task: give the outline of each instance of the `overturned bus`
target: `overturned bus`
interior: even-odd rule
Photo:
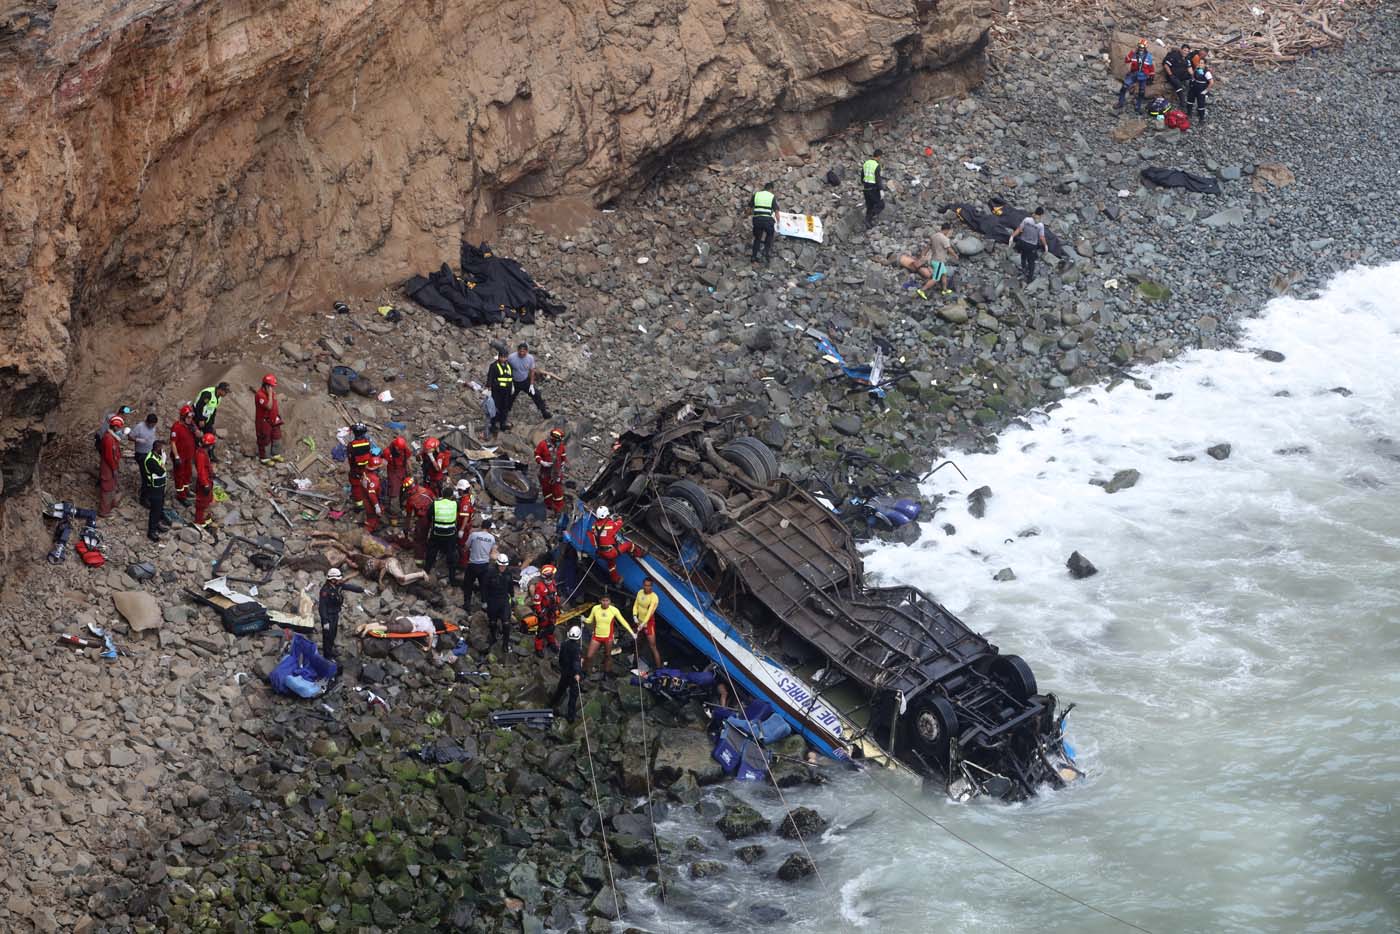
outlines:
[[[622,517],[636,552],[615,557],[619,586],[634,592],[648,576],[659,596],[658,619],[697,652],[716,664],[741,691],[768,701],[813,748],[835,759],[852,759],[911,769],[959,800],[983,795],[1019,801],[1044,786],[1059,787],[1081,775],[1064,738],[1065,716],[1053,694],[1040,692],[1028,663],[997,648],[916,587],[869,587],[849,529],[819,501],[781,474],[772,450],[747,433],[744,409],[714,409],[697,402],[676,402],[620,436],[609,459],[580,495],[585,505],[565,532],[565,541],[585,564],[594,556],[588,533],[599,505]]]

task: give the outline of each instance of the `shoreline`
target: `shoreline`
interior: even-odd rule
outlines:
[[[987,444],[1012,418],[1121,369],[1194,346],[1233,344],[1240,320],[1258,313],[1280,274],[1305,293],[1348,266],[1396,256],[1385,219],[1400,216],[1392,173],[1357,159],[1367,122],[1393,112],[1400,85],[1368,75],[1367,41],[1276,73],[1233,74],[1205,133],[1148,133],[1129,144],[1108,143],[1113,90],[1100,65],[1015,58],[1002,69],[1050,70],[1052,80],[1084,91],[1084,124],[1068,126],[1055,98],[1031,100],[1002,73],[967,97],[904,114],[863,141],[851,134],[812,148],[802,168],[777,159],[745,164],[726,142],[684,158],[631,202],[566,240],[515,230],[498,243],[571,306],[567,315],[521,330],[453,330],[415,308],[406,327],[380,337],[409,383],[431,372],[413,350],[446,338],[472,348],[527,332],[571,385],[546,384],[551,402],[581,439],[604,439],[647,406],[639,398],[692,388],[763,399],[785,438],[784,464],[825,468],[839,442],[869,447],[912,468],[922,451]],[[284,899],[259,869],[214,863],[225,846],[257,842],[264,865],[311,866],[275,833],[287,820],[314,854],[316,832],[352,825],[328,857],[395,884],[366,907],[373,925],[458,890],[521,900],[480,916],[481,924],[521,924],[517,913],[595,900],[601,884],[594,833],[577,859],[561,859],[587,809],[588,779],[576,769],[577,736],[524,744],[481,727],[482,714],[554,679],[520,661],[502,689],[489,682],[471,697],[413,659],[366,660],[403,691],[392,720],[358,716],[330,735],[306,715],[231,677],[269,658],[269,645],[226,642],[202,610],[167,623],[169,634],[117,669],[89,660],[57,669],[64,686],[43,686],[40,676],[54,665],[48,632],[22,631],[16,601],[82,591],[99,619],[138,536],[129,514],[113,525],[114,560],[99,589],[79,569],[25,574],[0,610],[23,643],[24,669],[7,676],[11,719],[33,718],[22,753],[38,764],[76,749],[77,762],[33,769],[8,791],[7,861],[18,860],[40,905],[89,931],[160,916],[188,898],[188,925],[231,909],[222,889],[255,921],[270,911],[290,927],[311,881]],[[1006,288],[1015,260],[999,247],[955,267],[978,297],[960,323],[951,303],[917,301],[880,257],[910,249],[946,201],[980,202],[995,193],[1024,208],[1045,200],[1052,227],[1086,259],[1024,291]],[[767,271],[747,265],[747,218],[735,214],[743,185],[777,175],[781,203],[822,214],[831,235],[821,248],[782,240]],[[916,366],[879,411],[830,376],[811,339],[785,327],[787,319],[832,333],[847,356],[864,362],[879,337]],[[617,827],[641,773],[630,757],[634,715],[622,690],[595,740],[618,783],[609,833],[640,840],[628,872],[645,875],[653,860],[650,840]],[[397,707],[442,710],[453,738],[473,740],[481,756],[445,780],[405,768],[401,752],[432,735]],[[851,167],[873,145],[884,146],[893,194],[876,230],[862,235]],[[1240,168],[1221,198],[1138,190],[1138,162],[1190,170]],[[675,735],[673,806],[693,805],[690,775],[706,757]],[[1329,78],[1327,121],[1285,120],[1293,84],[1310,97]],[[419,834],[417,818],[433,806],[476,826],[467,834]],[[1173,287],[1160,305],[1101,283],[1135,275]],[[1295,183],[1254,191],[1252,166],[1274,160],[1290,166]],[[405,810],[382,829],[376,822],[390,804],[359,772],[404,789]],[[274,340],[241,350],[281,369],[308,370]],[[1345,209],[1369,176],[1379,182],[1370,222]],[[210,549],[187,542],[179,553],[190,575]],[[453,838],[484,858],[456,873]],[[411,864],[430,869],[423,891],[399,884]],[[845,169],[846,183],[831,190],[820,179],[833,164]],[[518,806],[514,827],[490,820],[509,804]],[[686,362],[652,369],[629,361],[646,357]],[[162,705],[172,685],[189,684],[172,710]],[[95,846],[109,828],[120,834],[105,855]],[[1202,227],[1205,218],[1236,209],[1220,226]],[[920,162],[923,144],[933,145],[941,162]],[[43,925],[4,907],[0,919]],[[287,770],[276,763],[289,743],[297,747]],[[337,796],[316,794],[321,781],[339,785]],[[360,895],[336,879],[337,899]],[[43,856],[23,866],[36,837]],[[679,846],[667,856],[677,870],[685,858]],[[1242,128],[1266,150],[1252,154]],[[1397,27],[1395,11],[1371,20]],[[34,875],[65,880],[48,890]],[[63,713],[42,688],[60,691]],[[462,372],[478,379],[475,354]],[[1103,115],[1091,92],[1103,86]],[[956,126],[958,143],[938,145]]]

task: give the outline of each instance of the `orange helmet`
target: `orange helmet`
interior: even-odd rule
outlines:
[[[263,384],[272,387],[277,387],[277,380],[275,375],[269,373],[263,377]]]
[[[552,428],[550,432],[550,437],[555,440],[562,440],[564,437],[564,431],[560,428]]]
[[[179,411],[179,415],[182,417],[193,414],[193,407],[189,404],[184,404]]]
[[[215,434],[211,432],[204,434],[202,440],[203,445],[208,446],[212,446],[217,442],[217,438]]]
[[[540,570],[542,576],[547,578],[555,576],[556,571],[555,565],[544,565]]]
[[[406,439],[401,436],[397,436],[391,444],[391,447],[396,450],[402,452],[407,450],[408,446]]]
[[[427,451],[434,451],[439,448],[440,442],[438,438],[434,437],[429,437],[424,441],[423,448]]]
[[[108,423],[110,428],[120,428],[124,427],[124,421],[122,417],[118,415],[112,415],[109,419]]]

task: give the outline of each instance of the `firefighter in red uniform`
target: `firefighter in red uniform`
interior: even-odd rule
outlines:
[[[613,517],[606,506],[599,506],[595,514],[595,520],[590,527],[588,536],[597,557],[606,563],[611,582],[617,584],[621,582],[621,576],[617,570],[616,562],[619,555],[630,553],[637,559],[643,556],[641,549],[633,543],[621,538],[623,523],[620,517]]]
[[[545,645],[548,644],[554,651],[558,652],[558,644],[554,634],[560,607],[560,600],[555,580],[556,568],[552,565],[544,565],[532,588],[531,605],[537,619],[534,644],[536,656],[542,657]]]
[[[432,523],[432,507],[436,496],[430,487],[420,484],[409,486],[404,501],[405,512],[414,518],[413,547],[414,554],[420,566],[426,562],[428,538]]]
[[[259,460],[267,466],[284,460],[281,451],[282,427],[283,421],[280,415],[279,402],[274,391],[278,383],[274,374],[266,374],[263,379],[261,388],[255,391],[255,430]]]
[[[469,481],[464,478],[458,480],[455,486],[457,498],[457,549],[456,564],[459,569],[466,569],[469,564],[469,550],[466,542],[473,529],[475,508]]]
[[[353,437],[347,448],[347,458],[349,465],[349,480],[353,505],[358,508],[363,506],[363,492],[361,477],[369,459],[372,455],[372,444],[367,436],[368,430],[367,426],[358,423],[352,427]]]
[[[423,478],[423,482],[439,495],[444,492],[447,473],[451,463],[451,452],[441,449],[439,438],[429,437],[424,442],[420,456]]]
[[[218,439],[213,433],[205,433],[201,443],[196,449],[194,457],[195,485],[195,525],[202,527],[210,525],[212,521],[206,513],[213,502],[213,493],[214,477],[210,454]]]
[[[366,462],[366,467],[361,476],[361,482],[365,498],[365,528],[367,532],[374,533],[378,531],[384,513],[381,494],[384,485],[379,470],[384,464],[383,458],[373,456]]]
[[[409,448],[405,438],[398,436],[388,447],[385,454],[387,466],[387,482],[384,489],[390,494],[386,497],[390,515],[399,514],[402,495],[409,471]]]
[[[115,506],[118,498],[117,489],[117,474],[121,458],[121,442],[118,433],[124,426],[124,420],[118,415],[113,415],[108,420],[107,430],[102,433],[99,444],[100,456],[99,481],[99,498],[98,517],[109,517]]]
[[[555,514],[563,513],[565,504],[564,479],[567,456],[564,440],[564,432],[559,428],[553,428],[546,439],[541,440],[535,450],[535,459],[539,467],[540,489],[545,506]]]
[[[179,418],[172,426],[170,434],[170,445],[174,466],[175,493],[181,503],[189,503],[190,492],[197,438],[193,417],[193,407],[187,403],[180,409]]]

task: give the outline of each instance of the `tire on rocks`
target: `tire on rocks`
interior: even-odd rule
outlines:
[[[652,530],[665,542],[682,539],[687,535],[703,531],[700,520],[695,510],[687,500],[663,495],[658,503],[648,510],[647,521]]]
[[[779,474],[777,460],[770,449],[760,441],[751,437],[740,437],[724,445],[719,452],[722,457],[734,464],[752,481],[761,486],[767,486],[776,480]]]
[[[715,521],[715,509],[708,491],[695,482],[688,480],[676,480],[667,487],[664,494],[668,497],[681,500],[691,506],[699,522],[699,531],[708,531],[712,529]]]
[[[537,484],[527,471],[497,465],[490,468],[485,477],[483,485],[489,495],[501,505],[510,506],[538,501],[540,491]]]

